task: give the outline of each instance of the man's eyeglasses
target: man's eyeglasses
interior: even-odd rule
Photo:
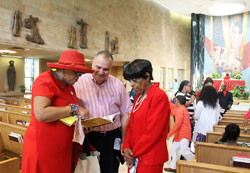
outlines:
[[[74,71],[72,71],[76,74],[74,75],[80,76],[85,73],[82,72]]]

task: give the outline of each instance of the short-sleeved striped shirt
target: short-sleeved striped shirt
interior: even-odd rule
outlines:
[[[94,78],[92,74],[83,74],[79,79],[74,85],[74,86],[79,103],[79,105],[88,109],[92,117],[102,117],[110,115],[115,113],[120,112],[121,116],[128,114],[132,108],[132,104],[129,98],[128,92],[126,90],[122,82],[118,79],[110,75],[107,80],[103,84],[99,85],[96,83]],[[114,123],[109,124],[94,128],[93,131],[108,131],[113,130],[120,127],[121,125],[120,117],[117,117]]]

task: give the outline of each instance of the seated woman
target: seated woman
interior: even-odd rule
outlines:
[[[238,125],[233,123],[229,124],[228,124],[225,129],[225,131],[222,137],[219,141],[218,141],[214,143],[221,144],[235,145],[239,145],[237,143],[237,138],[238,138],[240,133],[240,129]]]

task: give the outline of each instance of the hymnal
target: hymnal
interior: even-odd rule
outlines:
[[[236,155],[232,157],[232,162],[233,166],[238,167],[246,168],[250,168],[250,157],[248,156],[240,155]]]

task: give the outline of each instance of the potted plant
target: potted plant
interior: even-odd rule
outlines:
[[[21,91],[21,92],[25,93],[26,88],[24,84],[20,85],[19,87]]]
[[[222,77],[217,73],[213,73],[212,75],[212,79],[220,79]]]
[[[242,86],[237,86],[234,88],[235,89],[231,91],[234,98],[235,97],[240,98],[242,96],[243,90]]]
[[[248,100],[250,93],[250,92],[246,91],[245,92],[244,90],[243,95],[244,100]]]
[[[242,75],[239,73],[234,72],[232,76],[233,79],[238,79],[238,80],[242,79]]]

